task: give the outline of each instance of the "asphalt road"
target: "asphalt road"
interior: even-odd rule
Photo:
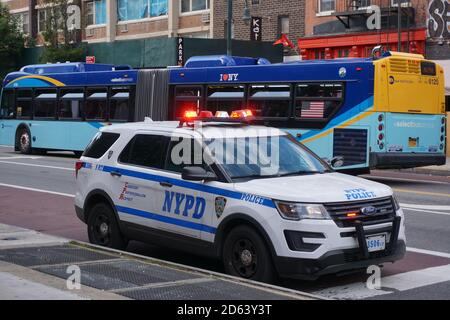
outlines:
[[[408,243],[408,251],[405,259],[394,264],[386,265],[382,270],[381,290],[368,290],[365,284],[368,275],[364,274],[325,277],[313,282],[285,280],[280,280],[280,285],[321,295],[331,298],[346,299],[450,299],[450,177],[441,176],[437,177],[388,171],[377,171],[367,178],[384,183],[393,188],[406,214],[406,228]],[[87,241],[86,226],[76,218],[73,207],[74,181],[74,165],[76,158],[70,153],[50,153],[45,156],[25,156],[15,153],[12,148],[0,146],[0,223],[15,225],[77,240]],[[137,242],[131,242],[127,250],[137,253],[221,272],[223,269],[220,262]]]

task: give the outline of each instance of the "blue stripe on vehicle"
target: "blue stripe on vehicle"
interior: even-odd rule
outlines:
[[[140,217],[157,221],[182,227],[190,229],[197,230],[213,234],[215,234],[217,230],[216,228],[206,225],[190,221],[183,220],[171,217],[164,216],[149,212],[127,207],[120,206],[116,206],[118,212]]]
[[[240,192],[232,191],[216,187],[191,182],[152,174],[135,171],[119,168],[107,166],[104,166],[99,168],[101,170],[108,173],[115,171],[120,172],[123,176],[127,176],[141,179],[146,180],[158,182],[167,182],[179,187],[185,188],[198,191],[226,197],[240,200],[244,200],[244,196],[248,195]],[[266,206],[272,208],[276,208],[272,200],[266,198],[260,197],[262,200],[261,205]]]

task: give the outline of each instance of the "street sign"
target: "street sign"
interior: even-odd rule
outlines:
[[[253,41],[262,41],[262,18],[260,17],[252,17],[251,22],[251,28],[250,33],[251,35],[250,40]]]
[[[181,37],[180,36],[177,40],[177,65],[179,66],[183,66],[184,64],[184,39]]]
[[[95,56],[86,56],[86,60],[85,60],[87,64],[95,64],[96,60]]]

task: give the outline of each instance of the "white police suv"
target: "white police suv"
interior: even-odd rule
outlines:
[[[405,253],[404,216],[389,187],[363,179],[334,172],[330,166],[293,138],[281,130],[239,122],[211,120],[200,122],[152,122],[134,123],[105,127],[96,135],[76,165],[77,183],[75,205],[77,216],[88,225],[89,240],[95,244],[121,249],[125,248],[129,240],[144,241],[222,259],[227,273],[250,279],[270,282],[276,275],[304,279],[315,279],[323,274],[346,272],[401,259]]]

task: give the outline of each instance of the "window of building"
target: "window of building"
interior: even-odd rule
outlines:
[[[287,16],[279,16],[278,19],[278,36],[279,38],[282,34],[289,35],[289,30],[290,26],[289,21],[289,17]]]
[[[91,25],[95,25],[106,24],[106,0],[94,0],[96,1],[91,1],[86,3],[86,23],[88,26]]]
[[[335,0],[319,0],[319,6],[318,11],[321,12],[326,12],[335,11]]]
[[[291,89],[290,85],[286,85],[249,85],[249,107],[255,116],[266,118],[288,118],[290,111]]]
[[[120,162],[129,164],[142,166],[151,168],[162,169],[164,168],[167,151],[167,148],[170,138],[165,136],[147,135],[141,134],[135,136],[129,143],[120,155],[119,160]]]
[[[152,17],[166,16],[168,12],[168,0],[118,0],[118,17],[119,21],[137,20]]]
[[[302,119],[327,119],[339,108],[343,101],[343,85],[340,83],[302,83],[297,85],[296,89],[295,112],[295,117]]]
[[[57,94],[56,89],[39,89],[35,91],[34,118],[54,118],[56,114],[57,98]]]
[[[27,12],[22,12],[14,15],[14,16],[17,20],[19,31],[23,33],[24,34],[28,34],[29,32],[29,13]]]
[[[84,90],[82,89],[61,89],[60,94],[60,106],[58,115],[60,119],[69,120],[78,120],[83,117],[82,110],[83,110]]]
[[[181,12],[183,13],[197,11],[208,10],[210,7],[210,0],[181,0]]]
[[[252,5],[259,5],[261,1],[259,0],[252,0],[251,4],[252,2]]]
[[[49,10],[47,9],[42,9],[38,10],[38,32],[43,32],[46,30],[47,24],[47,16],[49,16]]]

